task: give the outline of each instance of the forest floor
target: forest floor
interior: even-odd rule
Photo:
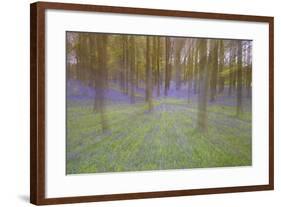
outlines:
[[[175,96],[161,97],[153,100],[154,109],[149,113],[147,106],[142,100],[142,93],[138,93],[139,99],[135,104],[131,104],[127,101],[122,100],[116,101],[108,101],[105,112],[106,121],[109,128],[106,132],[102,132],[100,114],[93,112],[93,99],[71,98],[67,99],[67,174],[90,173],[153,170],[182,169],[216,167],[241,166],[249,166],[252,162],[251,158],[252,150],[251,131],[252,127],[251,116],[251,103],[247,99],[243,100],[244,106],[243,113],[240,117],[235,116],[236,109],[235,105],[235,101],[233,97],[218,97],[216,102],[208,103],[208,131],[204,133],[199,131],[196,127],[197,115],[197,109],[196,98],[192,98],[189,102],[184,98],[178,98]],[[111,98],[119,95],[111,94]],[[113,93],[119,93],[114,90]]]

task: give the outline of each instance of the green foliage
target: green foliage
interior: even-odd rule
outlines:
[[[81,173],[135,171],[150,170],[183,169],[209,167],[246,166],[251,164],[251,117],[250,112],[245,112],[243,117],[235,117],[235,107],[230,107],[216,105],[208,107],[208,130],[205,134],[197,130],[194,120],[196,120],[197,112],[195,103],[186,104],[186,100],[167,98],[154,100],[154,110],[148,114],[147,105],[142,103],[133,105],[127,104],[111,104],[107,106],[106,115],[111,129],[106,132],[101,131],[99,115],[92,112],[92,107],[90,103],[86,103],[83,107],[77,103],[69,103],[67,114],[67,174]]]

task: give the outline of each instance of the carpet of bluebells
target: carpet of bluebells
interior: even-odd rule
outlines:
[[[130,97],[120,91],[119,87],[112,82],[106,91],[105,116],[109,127],[107,131],[102,131],[100,114],[93,110],[95,93],[94,89],[89,86],[85,86],[78,81],[68,80],[67,87],[67,132],[66,141],[67,145],[66,156],[66,166],[67,174],[112,172],[179,169],[242,166],[251,166],[252,142],[251,137],[252,125],[251,98],[243,97],[243,115],[236,117],[236,101],[235,94],[228,96],[226,88],[225,93],[218,95],[215,102],[208,102],[208,132],[202,133],[196,129],[197,113],[197,95],[193,94],[187,99],[187,88],[183,86],[180,90],[176,90],[172,83],[168,96],[164,96],[162,90],[158,98],[155,90],[153,97],[153,110],[149,111],[144,100],[145,92],[143,88],[136,89],[136,100],[135,104],[130,104]]]

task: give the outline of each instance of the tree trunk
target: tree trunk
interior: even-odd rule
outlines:
[[[247,98],[250,98],[251,96],[251,90],[252,74],[252,66],[251,55],[252,51],[251,44],[250,42],[247,49],[247,66],[246,71],[247,71],[246,73],[247,75],[246,79],[247,83],[246,81],[247,94]]]
[[[195,53],[195,59],[194,70],[193,85],[193,93],[195,94],[199,93],[199,82],[198,84],[199,80],[199,66],[198,62],[199,56],[199,50],[200,49],[196,48]]]
[[[181,86],[181,51],[183,44],[182,46],[182,41],[178,40],[176,41],[176,45],[175,62],[175,71],[176,69],[175,74],[176,72],[175,76],[177,77],[175,77],[176,81],[176,90],[180,90]]]
[[[160,94],[160,37],[157,37],[157,95],[159,98]]]
[[[170,67],[170,41],[169,37],[166,37],[165,40],[165,65],[166,63],[165,68],[165,84],[164,93],[166,97],[168,94],[168,92],[170,84],[170,71],[169,73]]]
[[[133,36],[131,36],[130,39],[130,99],[131,103],[135,103],[135,40]]]
[[[237,41],[238,49],[238,54],[237,52],[238,57],[237,68],[237,103],[236,114],[237,116],[241,115],[242,111],[242,41]]]
[[[192,90],[192,84],[194,69],[194,50],[193,48],[190,52],[188,60],[189,60],[188,63],[187,82],[188,80],[188,102],[190,102],[190,98]]]
[[[97,48],[96,37],[95,35],[91,35],[89,36],[90,54],[89,53],[90,62],[89,60],[90,66],[90,71],[91,69],[90,75],[90,79],[89,86],[94,87],[95,87],[96,83],[95,84],[96,77],[95,79],[98,68],[96,66],[98,61],[97,58],[97,52],[96,54]],[[98,100],[94,99],[94,102],[93,111],[95,111],[97,103],[95,102]]]
[[[125,93],[125,87],[126,83],[125,85],[126,77],[126,48],[125,37],[123,36],[121,40],[122,50],[122,57],[120,73],[120,87],[123,93]]]
[[[235,60],[234,55],[235,54],[234,51],[233,44],[231,44],[232,49],[230,51],[229,69],[229,84],[228,95],[230,96],[232,95],[233,87],[233,80],[234,82],[233,78],[235,73],[234,72],[234,58]]]
[[[147,95],[146,99],[148,103],[148,108],[150,112],[153,108],[152,97],[152,89],[153,85],[152,78],[152,69],[151,64],[150,43],[150,38],[152,37],[146,37],[146,49],[147,47],[146,54],[146,95]]]
[[[211,70],[210,85],[210,101],[214,101],[216,96],[217,89],[217,85],[218,67],[218,41],[216,40],[210,40],[211,42],[212,47],[210,52]]]
[[[199,41],[199,50],[200,56],[199,67],[201,71],[200,72],[200,82],[199,80],[200,87],[200,91],[198,95],[198,108],[197,121],[197,125],[198,129],[202,132],[206,132],[207,130],[207,99],[208,95],[209,71],[207,67],[207,40],[203,39],[202,39],[200,40]]]
[[[95,98],[97,101],[96,111],[100,114],[101,120],[102,131],[105,132],[108,128],[108,124],[105,115],[105,94],[107,83],[106,85],[107,79],[107,64],[106,66],[107,60],[107,48],[106,50],[107,44],[107,36],[103,35],[98,35],[97,38],[97,47],[98,53],[97,57],[98,61],[98,67],[97,72],[95,78],[95,89],[96,93],[95,94]]]
[[[128,36],[124,36],[125,46],[124,50],[125,48],[125,93],[128,94],[129,92],[129,51],[128,40]]]
[[[222,73],[223,73],[224,65],[224,47],[223,40],[220,40],[219,43],[219,93],[223,93],[224,89],[224,85],[225,79]]]

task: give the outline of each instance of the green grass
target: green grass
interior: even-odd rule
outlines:
[[[235,107],[228,106],[212,105],[208,106],[208,132],[202,133],[196,129],[197,111],[196,104],[189,103],[185,100],[167,98],[154,101],[154,110],[149,113],[145,104],[112,104],[107,106],[106,113],[106,118],[109,126],[109,130],[105,132],[101,131],[100,115],[93,112],[92,105],[88,104],[81,105],[77,104],[70,104],[67,109],[67,174],[105,172],[178,169],[183,169],[213,167],[242,166],[251,166],[251,112],[245,112],[239,117],[235,117]]]

